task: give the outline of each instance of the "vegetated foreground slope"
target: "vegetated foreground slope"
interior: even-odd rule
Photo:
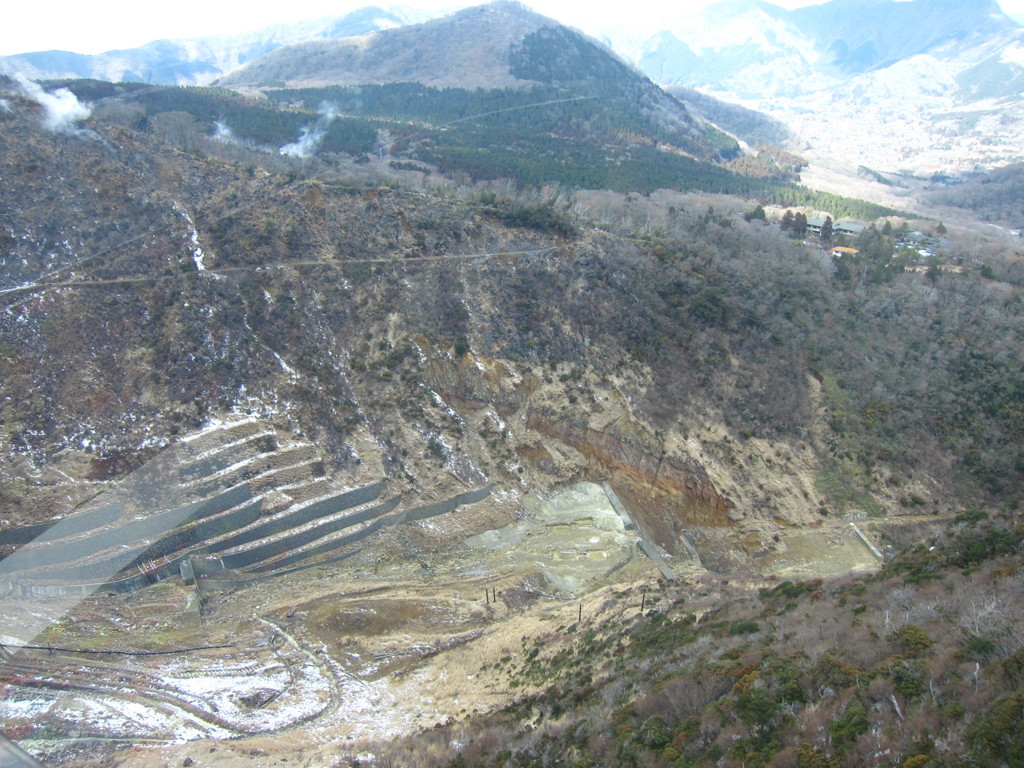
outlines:
[[[610,590],[587,617],[527,637],[487,673],[489,678],[507,678],[520,697],[513,705],[485,714],[471,714],[404,740],[366,740],[359,748],[399,766],[528,766],[561,764],[619,766],[976,766],[1014,766],[1024,757],[1024,701],[1020,693],[1024,663],[1024,636],[1014,618],[1021,611],[1021,547],[1024,530],[1018,521],[973,510],[959,515],[943,533],[901,554],[876,576],[842,582],[783,582],[756,590],[663,585],[646,596],[646,612],[627,590]]]

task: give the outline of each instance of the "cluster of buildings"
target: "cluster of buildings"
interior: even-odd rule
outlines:
[[[837,221],[832,224],[833,235],[846,235],[852,237],[857,237],[864,231],[865,225],[853,222],[841,221]],[[815,235],[819,235],[827,219],[815,217],[807,217],[807,231]]]

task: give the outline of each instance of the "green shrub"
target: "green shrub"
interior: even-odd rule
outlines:
[[[1000,765],[1019,766],[1024,765],[1024,694],[1018,693],[997,700],[985,711],[979,714],[968,728],[966,740],[974,749],[980,765]],[[990,762],[987,758],[993,758],[995,762]]]
[[[975,508],[965,510],[957,515],[954,519],[954,524],[973,524],[987,519],[988,515],[984,510]]]
[[[994,643],[987,638],[979,636],[971,636],[964,644],[958,655],[962,658],[984,662],[991,658],[996,651],[996,647]]]
[[[924,693],[924,670],[922,662],[915,660],[904,660],[888,664],[888,671],[894,682],[894,686],[897,692],[909,699],[917,698]]]
[[[832,738],[832,745],[837,754],[845,754],[860,735],[867,732],[869,728],[869,723],[866,711],[862,703],[857,699],[853,699],[841,715],[834,720],[829,726],[829,732]]]
[[[826,754],[817,749],[808,741],[803,740],[797,749],[797,768],[837,768],[839,761],[834,759],[830,759]]]
[[[1012,655],[1003,661],[1003,666],[1006,673],[1009,678],[1016,681],[1024,681],[1024,648],[1021,648]]]
[[[671,739],[671,734],[663,718],[659,715],[654,715],[644,720],[636,732],[634,737],[637,742],[650,749],[659,749],[670,743]]]
[[[974,566],[994,557],[1018,550],[1024,540],[1024,530],[1019,526],[1011,529],[995,527],[983,532],[973,530],[962,532],[955,541],[949,560],[950,564],[964,568]]]
[[[805,704],[807,701],[806,693],[799,681],[793,678],[788,678],[781,681],[777,688],[779,698],[782,702],[791,703]]]
[[[735,636],[739,635],[750,634],[759,631],[760,628],[757,622],[750,620],[741,620],[731,623],[729,630],[729,634]]]
[[[829,649],[820,658],[812,670],[812,679],[817,682],[826,684],[837,690],[848,688],[855,683],[862,670],[857,666],[847,661],[844,657],[845,653],[840,649]]]
[[[780,711],[781,707],[779,703],[773,699],[765,689],[757,688],[748,692],[742,693],[736,698],[735,710],[740,719],[745,723],[761,730],[770,730],[773,720]]]
[[[928,649],[934,642],[930,636],[918,625],[908,624],[901,627],[889,635],[887,639],[896,645],[905,653],[912,655],[919,655]]]

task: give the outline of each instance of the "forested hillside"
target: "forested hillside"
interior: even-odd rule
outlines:
[[[282,151],[327,158],[341,154],[367,160],[372,156],[400,168],[464,175],[474,180],[512,179],[520,184],[649,193],[659,188],[752,196],[766,205],[807,206],[844,217],[868,220],[897,212],[873,203],[808,189],[792,182],[800,159],[775,149],[760,152],[756,158],[738,157],[735,141],[709,124],[703,130],[701,155],[696,158],[673,148],[673,129],[659,120],[599,94],[567,94],[562,88],[468,90],[457,88],[438,89],[411,83],[306,89],[269,89],[265,95],[275,109],[264,101],[218,88],[169,88],[88,81],[62,81],[50,87],[66,87],[84,99],[101,99],[97,114],[103,119],[159,134],[188,148],[207,137],[274,153]],[[707,162],[715,157],[728,163]]]
[[[954,180],[946,179],[926,193],[926,197],[932,204],[956,206],[971,211],[979,220],[1002,224],[1020,229],[1024,226],[1024,214],[1021,210],[1020,202],[1024,193],[1024,164],[1016,163],[984,173],[970,174],[966,178]]]

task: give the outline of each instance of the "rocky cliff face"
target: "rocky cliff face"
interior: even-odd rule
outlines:
[[[813,486],[821,464],[813,447],[800,441],[733,441],[719,423],[708,423],[687,439],[676,429],[663,430],[634,403],[653,394],[650,372],[641,367],[602,376],[599,368],[573,369],[561,374],[525,370],[520,363],[471,356],[458,362],[445,355],[432,359],[426,374],[432,388],[487,437],[509,445],[507,456],[517,461],[510,476],[525,488],[555,487],[569,480],[609,481],[646,537],[673,556],[686,558],[685,532],[712,528],[714,546],[720,546],[722,532],[742,552],[750,541],[764,541],[775,529],[816,524],[822,499]],[[585,402],[576,394],[588,392]]]

